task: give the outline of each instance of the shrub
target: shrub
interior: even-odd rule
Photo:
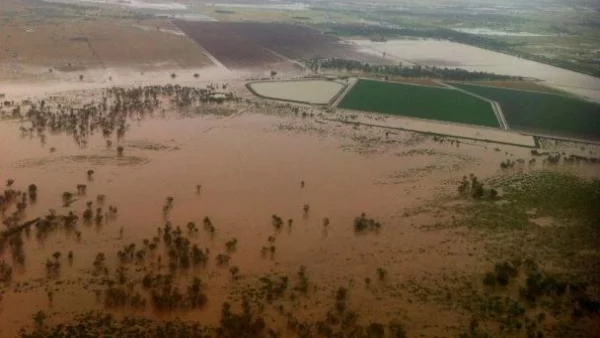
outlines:
[[[491,272],[487,272],[483,280],[484,285],[489,286],[495,286],[497,281],[496,280],[496,276],[495,274]]]
[[[381,223],[371,218],[367,218],[366,214],[362,213],[360,216],[355,218],[354,223],[354,228],[355,232],[374,231],[378,231],[381,227]]]

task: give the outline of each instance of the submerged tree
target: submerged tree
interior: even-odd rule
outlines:
[[[272,224],[275,228],[275,229],[279,230],[283,226],[284,222],[282,218],[275,214],[273,214],[272,217]]]
[[[354,220],[354,228],[355,232],[374,231],[378,231],[381,227],[381,223],[371,218],[367,218],[367,217],[366,213],[361,213],[361,215]]]

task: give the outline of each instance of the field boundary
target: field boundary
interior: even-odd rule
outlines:
[[[337,108],[337,106],[354,86],[358,81],[358,78],[349,78],[349,81],[345,88],[336,95],[330,102],[330,106],[333,108]]]
[[[449,81],[450,86],[453,83],[470,86],[484,87],[488,88],[499,89],[503,89],[521,92],[527,92],[537,94],[541,94],[550,95],[587,100],[585,97],[573,94],[557,88],[549,87],[556,92],[543,91],[530,89],[524,89],[509,87],[488,85],[486,84],[480,84],[467,82]],[[591,100],[595,103],[596,101]]]
[[[304,70],[308,70],[309,69],[305,65],[298,61],[287,57],[271,49],[264,47],[265,50],[278,57],[289,62],[298,66]]]
[[[598,140],[600,117],[600,104],[574,95],[563,95],[554,93],[520,90],[509,88],[477,85],[462,83],[454,83],[457,88],[494,100],[500,104],[506,117],[510,122],[513,129],[533,135],[549,136],[564,139]]]
[[[532,137],[539,138],[549,139],[559,141],[563,141],[576,143],[587,144],[600,145],[600,139],[595,140],[593,139],[585,139],[573,137],[564,136],[556,135],[541,133],[533,132],[525,130],[521,130],[517,128],[518,129],[510,129],[519,133],[532,136]]]
[[[218,67],[222,69],[228,71],[232,71],[222,63],[202,46],[194,41],[191,37],[186,34],[185,33],[186,38],[190,39],[201,51],[206,57],[208,57],[211,62]]]
[[[384,116],[387,119],[379,121],[363,117],[356,120],[352,120],[341,118],[323,118],[324,120],[345,123],[392,129],[409,131],[429,135],[452,137],[463,139],[487,142],[489,143],[510,145],[528,148],[537,148],[538,144],[534,136],[525,134],[515,131],[506,130],[482,126],[477,126],[452,122],[423,119],[413,117],[401,116],[392,116],[394,117]],[[473,135],[466,135],[459,132],[454,133],[434,130],[433,125],[436,125],[440,129],[450,126],[457,126],[464,129],[470,129]],[[491,132],[500,136],[500,134],[520,137],[522,142],[502,140],[498,137],[483,136],[478,134],[486,132]],[[381,114],[372,112],[367,114],[378,114],[375,116],[381,116]]]
[[[450,87],[444,83],[434,79],[431,79],[432,81],[437,83],[441,85],[439,86],[435,86],[410,82],[406,82],[399,80],[388,80],[380,79],[372,77],[373,78],[365,77],[357,77],[357,79],[371,81],[375,81],[396,84],[420,87],[436,89],[451,89],[451,87]],[[417,78],[419,77],[414,77]]]
[[[488,98],[479,95],[443,82],[441,81],[436,81],[438,82],[446,87],[446,88],[456,90],[479,99],[487,102],[490,104],[492,109],[501,129],[507,130],[509,129],[508,124],[506,120],[502,111],[501,105],[497,102]]]
[[[316,78],[286,79],[282,80],[259,80],[247,82],[245,86],[252,94],[260,98],[275,101],[287,102],[292,103],[303,104],[315,106],[330,106],[331,102],[337,98],[341,93],[345,91],[349,84],[344,84],[340,83],[343,87],[326,103],[313,103],[305,101],[294,100],[286,99],[278,99],[270,97],[265,96],[258,93],[250,86],[255,83],[276,82],[289,82],[312,81],[317,80],[328,81],[332,81],[325,78],[318,77]]]
[[[502,114],[498,111],[499,106],[492,103],[489,99],[475,95],[469,92],[463,91],[438,81],[433,81],[440,86],[431,86],[393,81],[383,81],[376,79],[358,77],[355,86],[336,104],[336,108],[345,109],[361,112],[377,112],[392,116],[405,116],[445,122],[454,122],[459,124],[483,126],[495,129],[506,130],[506,124]],[[405,114],[398,110],[398,105],[408,103],[410,112]],[[362,100],[352,95],[356,91],[360,91],[362,95],[367,95],[368,100]],[[438,93],[442,101],[438,102],[437,97]],[[423,96],[421,91],[428,94]],[[362,83],[363,87],[358,88]],[[410,96],[415,95],[416,99]]]

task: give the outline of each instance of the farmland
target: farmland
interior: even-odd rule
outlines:
[[[503,88],[523,90],[536,91],[557,94],[565,94],[561,91],[535,82],[529,81],[512,81],[490,80],[482,80],[480,81],[474,81],[464,82],[467,84],[485,86],[499,87]]]
[[[306,59],[317,56],[329,58],[336,57],[348,57],[361,59],[380,60],[379,58],[357,52],[354,47],[333,36],[324,34],[316,30],[303,26],[284,23],[262,23],[241,22],[226,24],[233,32],[259,44],[265,48],[272,50],[291,59]]]
[[[247,39],[231,30],[225,25],[213,22],[193,22],[177,20],[175,24],[199,45],[206,50],[228,68],[247,68],[270,67],[277,65],[293,68],[292,64],[270,52],[258,44]]]
[[[582,100],[575,97],[502,88],[461,84],[453,84],[453,85],[498,102],[501,106],[510,127],[514,129],[538,133],[551,134],[569,137],[592,138],[598,139],[600,135],[600,105]]]
[[[115,67],[134,65],[139,69],[155,68],[157,64],[162,63],[163,67],[201,67],[211,65],[210,61],[195,44],[192,40],[182,35],[174,34],[177,28],[163,20],[146,20],[142,21],[124,20],[92,20],[57,23],[44,23],[32,27],[26,24],[3,25],[0,37],[0,63],[21,63],[67,71],[96,68]]]
[[[375,112],[421,118],[493,127],[499,126],[491,105],[487,102],[451,89],[419,86],[397,83],[382,82],[369,80],[359,80],[353,88],[347,93],[338,106],[340,108]]]
[[[265,81],[250,83],[247,87],[257,95],[268,98],[287,101],[316,104],[328,104],[344,88],[344,84],[339,82],[323,80],[315,80],[287,81]]]
[[[365,48],[310,28],[317,23],[334,24],[354,20],[386,30],[386,15],[422,18],[391,3],[258,3],[254,0],[240,0],[232,4],[176,0],[1,0],[0,11],[0,337],[204,337],[208,338],[323,337],[592,337],[600,330],[600,251],[600,209],[600,143],[556,139],[506,129],[496,103],[482,97],[444,83],[446,74],[463,72],[471,81],[503,78],[504,72],[493,68],[498,62],[486,56],[468,61],[477,51],[445,49],[435,42],[425,49],[407,48],[372,34],[387,51]],[[391,74],[320,66],[333,56],[382,68],[400,66],[410,71]],[[530,82],[510,77],[493,84],[539,94],[546,79]],[[434,59],[460,58],[437,64],[460,65],[459,71],[422,67]],[[482,65],[502,76],[469,72]],[[397,55],[413,52],[414,66]],[[191,22],[214,18],[228,22]],[[532,70],[505,66],[516,72]]]
[[[317,56],[322,57],[337,57],[348,56],[366,60],[383,62],[380,58],[371,55],[360,53],[352,46],[345,44],[337,38],[323,34],[313,29],[298,25],[283,23],[233,22],[196,22],[176,20],[175,24],[202,47],[228,68],[252,68],[265,67],[289,69],[296,65],[289,60],[300,60]]]

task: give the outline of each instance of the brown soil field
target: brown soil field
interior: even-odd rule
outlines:
[[[63,71],[78,71],[83,69],[130,66],[141,70],[161,68],[197,68],[212,64],[194,42],[181,34],[176,35],[177,29],[167,21],[157,20],[96,20],[84,21],[66,20],[61,22],[37,24],[7,24],[1,26],[0,45],[0,64],[23,64],[51,68]]]
[[[269,69],[269,68],[284,69],[295,69],[295,65],[283,58],[267,50],[256,42],[230,29],[229,24],[214,22],[196,22],[176,20],[174,23],[191,38],[226,67],[234,69],[258,68]]]
[[[227,23],[228,28],[240,35],[258,43],[262,46],[292,59],[306,59],[314,57],[357,59],[363,61],[375,59],[381,63],[381,59],[367,54],[358,53],[352,46],[343,43],[339,38],[328,35],[311,28],[299,25],[283,23],[267,23],[239,22],[237,23]]]
[[[352,46],[344,44],[337,38],[323,34],[313,29],[298,25],[279,23],[240,22],[201,22],[175,21],[176,25],[226,66],[231,68],[260,67],[268,68],[274,65],[285,66],[285,61],[290,59],[295,61],[314,57],[324,57],[328,58],[337,57],[352,58],[373,63],[379,63],[385,61],[375,56],[360,53]]]
[[[497,236],[463,227],[441,227],[444,222],[455,223],[455,215],[444,210],[454,210],[470,202],[456,197],[461,176],[471,174],[509,181],[515,173],[573,172],[598,178],[597,165],[579,164],[554,167],[541,161],[503,171],[498,163],[507,159],[528,158],[531,151],[521,147],[501,146],[502,149],[473,141],[453,141],[414,133],[327,121],[319,117],[325,113],[314,108],[239,99],[221,103],[188,102],[190,91],[175,97],[170,93],[153,102],[153,94],[141,95],[133,88],[122,97],[140,97],[142,101],[116,100],[104,91],[77,92],[44,100],[33,99],[41,117],[50,119],[31,127],[32,121],[13,116],[13,107],[0,107],[0,180],[3,190],[29,191],[23,211],[17,212],[18,204],[7,204],[0,218],[9,230],[14,224],[41,217],[45,220],[1,247],[0,337],[15,337],[21,327],[33,328],[31,317],[40,310],[48,316],[33,326],[45,333],[47,326],[70,320],[75,312],[104,311],[117,317],[142,316],[163,321],[178,318],[201,325],[221,326],[224,301],[233,304],[235,313],[250,294],[252,312],[264,319],[264,325],[282,336],[297,336],[306,329],[312,336],[327,336],[326,327],[338,325],[342,315],[344,331],[370,327],[370,323],[395,323],[409,336],[457,336],[473,325],[472,315],[459,302],[482,292],[479,286],[483,272],[490,268],[488,246],[516,250],[505,242],[517,245],[524,255],[534,248],[519,244],[523,234],[503,232]],[[177,299],[177,292],[192,293],[195,288],[187,286],[195,276],[201,280],[196,288],[205,298],[199,305],[189,305],[188,297],[161,309],[157,275],[171,276],[176,289],[167,299]],[[208,258],[202,265],[179,259],[182,248],[198,245]],[[102,102],[110,106],[105,112],[77,110],[74,117],[60,108]],[[382,225],[364,232],[356,232],[356,221],[362,212]],[[569,324],[575,328],[594,332],[593,318]],[[277,280],[289,282],[289,287],[280,295]],[[548,314],[548,326],[564,318]],[[79,218],[56,223],[71,212]],[[93,210],[94,219],[85,221],[85,210]],[[113,103],[127,101],[127,108],[114,108]],[[26,102],[21,105],[24,115],[32,105]],[[180,89],[161,87],[165,94]],[[6,263],[13,268],[8,279]],[[459,298],[449,305],[443,300]],[[505,331],[490,331],[506,337]]]

